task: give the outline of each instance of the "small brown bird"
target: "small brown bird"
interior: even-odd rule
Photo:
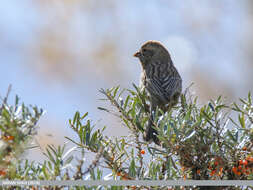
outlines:
[[[153,140],[156,144],[160,144],[159,140],[157,137],[157,131],[153,127],[152,123],[153,123],[152,113],[155,112],[157,107],[161,109],[165,112],[170,110],[177,102],[182,90],[182,80],[179,74],[172,61],[169,53],[165,47],[159,42],[155,41],[148,41],[143,44],[140,50],[133,55],[138,58],[139,58],[142,68],[140,84],[140,88],[147,91],[150,103],[150,111],[151,117],[148,122],[144,135],[144,140],[147,141]]]

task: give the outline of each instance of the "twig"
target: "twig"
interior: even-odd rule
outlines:
[[[82,176],[84,176],[97,166],[98,163],[103,154],[103,150],[102,145],[99,149],[99,150],[95,158],[90,165],[86,170],[86,171],[82,173]]]
[[[118,103],[117,101],[112,98],[112,96],[103,89],[101,89],[100,92],[106,96],[109,100],[118,110],[122,115],[126,121],[127,120],[130,121],[133,130],[132,131],[135,137],[136,145],[137,143],[138,154],[137,154],[140,160],[140,166],[142,169],[143,165],[143,158],[141,154],[141,150],[142,150],[140,141],[139,140],[138,128],[132,118],[129,117]]]

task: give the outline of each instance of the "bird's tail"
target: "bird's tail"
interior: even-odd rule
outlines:
[[[154,129],[153,122],[151,119],[149,119],[147,124],[146,127],[144,135],[144,140],[148,142],[153,141],[155,144],[160,145],[160,141],[157,136],[157,131]]]

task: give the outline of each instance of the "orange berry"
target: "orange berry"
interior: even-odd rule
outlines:
[[[7,136],[3,136],[3,140],[7,141],[15,139],[14,138],[14,136],[8,136],[10,135]]]
[[[221,157],[217,157],[216,156],[215,160],[219,161],[223,159]]]
[[[248,161],[247,160],[243,160],[242,164],[245,165],[249,164],[248,163]]]
[[[220,170],[218,174],[220,177],[222,174],[222,170]]]
[[[117,176],[121,176],[121,173],[119,172],[117,172]]]
[[[141,150],[140,154],[141,152],[141,154],[145,154],[145,150]]]
[[[220,163],[217,161],[215,161],[214,164],[216,166]]]
[[[198,168],[197,172],[198,176],[200,174],[200,170]]]
[[[122,180],[128,180],[128,177],[122,176]]]
[[[246,149],[248,148],[244,146],[242,149],[244,151],[248,150]]]
[[[247,161],[252,162],[253,162],[253,157],[247,156],[246,159]]]
[[[240,175],[241,175],[241,172],[238,172],[235,174]]]
[[[123,180],[129,180],[130,179],[128,175],[129,174],[123,174],[122,179]]]
[[[216,172],[216,170],[212,170],[210,175],[213,176]]]
[[[236,175],[237,172],[237,167],[233,167],[232,170]]]
[[[250,174],[250,168],[248,167],[246,167],[244,173],[248,175]]]
[[[242,165],[243,164],[243,160],[239,160],[239,164]]]
[[[241,170],[242,168],[241,164],[240,166],[239,164],[238,169]]]
[[[0,170],[0,176],[2,176],[6,175],[6,171],[2,170]]]

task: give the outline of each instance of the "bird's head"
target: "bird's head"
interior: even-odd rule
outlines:
[[[139,58],[142,64],[145,65],[151,62],[155,62],[160,63],[164,62],[168,63],[169,59],[170,61],[170,56],[168,51],[166,49],[160,42],[156,41],[148,41],[142,45],[139,51],[138,51],[134,54],[134,58],[135,57]]]

